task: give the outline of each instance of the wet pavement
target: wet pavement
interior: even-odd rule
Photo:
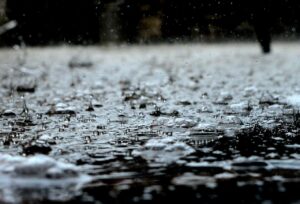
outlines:
[[[61,47],[0,49],[0,203],[52,203],[56,202],[71,203],[183,203],[245,202],[284,203],[299,202],[300,172],[300,59],[300,44],[296,42],[286,43],[275,43],[273,54],[265,56],[261,54],[258,45],[249,43],[200,44],[176,45],[101,47]]]

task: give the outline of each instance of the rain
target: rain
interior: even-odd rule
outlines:
[[[14,0],[1,0],[0,8],[0,203],[8,204],[65,203],[213,203],[296,203],[300,201],[298,190],[300,185],[300,100],[299,19],[300,4],[294,1],[247,1],[243,3],[236,1],[171,1],[167,0],[143,1],[120,0],[112,1],[91,0],[61,1],[32,0],[25,3]]]

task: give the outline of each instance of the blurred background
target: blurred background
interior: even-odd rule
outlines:
[[[243,1],[237,0],[191,0],[187,1],[177,0],[0,0],[0,26],[15,19],[18,25],[0,36],[0,46],[8,46],[21,43],[32,45],[71,44],[120,43],[144,43],[190,41],[248,40],[255,40],[253,24],[257,22],[262,22],[262,27],[270,27],[273,38],[286,39],[294,39],[300,36],[300,0],[247,0]]]

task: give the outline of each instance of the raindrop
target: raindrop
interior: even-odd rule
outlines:
[[[89,136],[85,136],[85,142],[86,144],[90,144],[91,142],[91,137]]]
[[[86,111],[94,111],[94,108],[92,103],[93,97],[91,94],[90,99],[90,100],[88,108],[87,107]]]
[[[27,105],[26,100],[23,96],[22,98],[23,102],[22,113],[21,111],[20,115],[24,115],[24,121],[27,122],[31,122],[30,116],[29,114],[29,110]]]

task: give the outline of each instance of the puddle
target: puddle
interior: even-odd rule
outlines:
[[[245,202],[298,202],[300,198],[293,190],[300,184],[298,162],[300,151],[299,89],[297,45],[289,45],[288,51],[285,44],[276,44],[277,51],[268,57],[258,55],[255,45],[249,44],[240,44],[238,48],[232,44],[217,45],[161,45],[145,47],[114,47],[106,48],[90,47],[86,48],[74,47],[29,48],[25,51],[1,49],[0,62],[0,157],[3,161],[0,165],[0,196],[1,202],[13,203],[56,202],[70,202],[74,199],[83,203],[100,203],[164,202],[163,194],[169,201],[179,201],[184,194],[185,202]],[[280,193],[285,200],[269,195],[266,189],[271,189],[274,194]]]

